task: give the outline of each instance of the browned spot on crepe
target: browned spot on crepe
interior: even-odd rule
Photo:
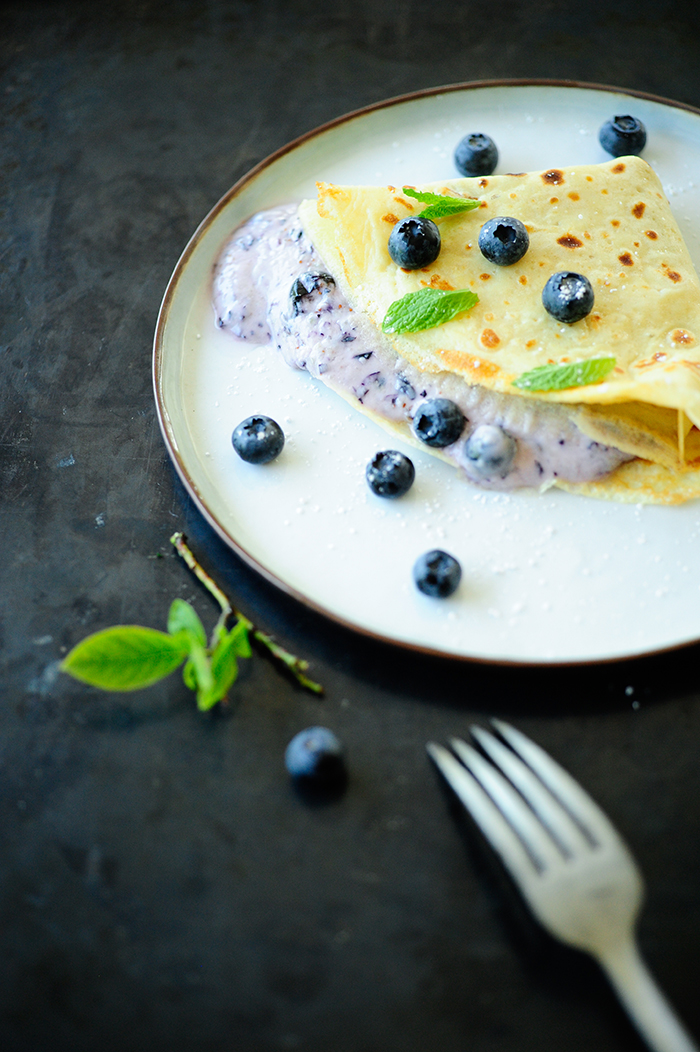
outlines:
[[[562,185],[565,181],[563,171],[556,169],[552,169],[542,173],[542,178],[545,183],[556,185]]]
[[[557,239],[557,243],[563,247],[566,247],[570,249],[574,249],[582,247],[583,243],[580,239],[575,236],[570,234],[567,234]]]
[[[493,349],[501,342],[500,338],[494,330],[487,328],[481,334],[480,340],[483,345],[488,348]]]
[[[445,291],[450,291],[454,290],[454,286],[450,282],[443,278],[438,274],[432,274],[430,281],[430,286]]]
[[[463,374],[468,374],[477,382],[482,381],[488,377],[493,377],[501,371],[498,365],[489,360],[484,360],[454,349],[439,349],[438,354],[447,367]]]

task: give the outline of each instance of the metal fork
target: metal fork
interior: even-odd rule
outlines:
[[[581,786],[539,746],[507,723],[492,721],[501,739],[477,726],[470,731],[487,757],[459,738],[451,741],[452,752],[433,742],[427,744],[429,754],[507,868],[537,920],[556,938],[592,955],[604,970],[625,1009],[650,1048],[658,1052],[699,1052],[641,960],[633,928],[643,899],[643,880],[633,857],[612,824]]]

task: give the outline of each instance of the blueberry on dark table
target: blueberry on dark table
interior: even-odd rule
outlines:
[[[569,324],[577,322],[588,315],[592,309],[594,302],[594,293],[590,281],[583,275],[573,272],[564,271],[556,273],[550,277],[544,287],[542,294],[542,302],[548,313],[557,320]]]
[[[461,566],[457,559],[448,553],[439,549],[434,549],[420,556],[414,565],[413,571],[415,583],[419,590],[430,597],[447,598],[455,592],[461,580]]]
[[[335,734],[327,728],[320,726],[314,726],[298,732],[290,741],[285,752],[285,764],[288,772],[293,778],[318,783],[331,783],[342,778],[345,772],[344,751],[341,743]]]
[[[377,496],[389,498],[396,498],[405,494],[411,487],[415,478],[415,469],[411,460],[399,451],[390,450],[378,452],[366,467],[366,477],[370,488]]]
[[[234,430],[232,434],[232,444],[234,449],[243,460],[252,464],[265,464],[276,458],[281,452],[285,442],[284,433],[277,423],[269,417],[261,415],[256,415],[248,418],[241,422]]]
[[[599,130],[599,141],[605,151],[615,157],[627,155],[638,155],[644,148],[647,136],[644,124],[635,117],[628,115],[618,115],[605,122]]]
[[[388,251],[393,261],[399,266],[405,269],[419,269],[430,265],[437,259],[441,246],[440,232],[437,226],[432,220],[419,217],[408,217],[394,224],[388,243]]]
[[[484,176],[490,175],[496,168],[498,161],[498,150],[492,139],[487,135],[480,133],[472,133],[466,135],[457,145],[454,155],[454,163],[460,174],[467,177]]]
[[[504,477],[510,469],[517,448],[515,439],[502,428],[494,424],[481,424],[475,428],[465,444],[465,454],[474,472],[482,478],[488,478],[495,474]]]
[[[441,448],[451,445],[460,437],[466,422],[466,418],[455,402],[445,398],[435,398],[426,400],[420,404],[413,418],[413,429],[416,436],[431,447]]]
[[[526,228],[520,220],[510,217],[494,217],[483,224],[479,233],[478,240],[479,248],[486,259],[499,266],[509,266],[519,261],[525,254],[529,247],[529,236]]]

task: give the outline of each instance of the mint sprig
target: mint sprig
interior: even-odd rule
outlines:
[[[198,709],[206,711],[225,698],[238,673],[237,658],[250,657],[251,651],[245,626],[237,624],[229,630],[219,625],[210,646],[206,646],[206,635],[201,620],[192,606],[182,599],[175,599],[170,608],[168,619],[168,633],[137,625],[123,625],[105,629],[85,638],[72,649],[60,665],[61,670],[81,681],[105,690],[118,692],[137,690],[151,685],[168,676],[184,663],[183,680],[188,687],[196,692]]]
[[[513,381],[513,385],[526,391],[552,391],[593,384],[601,381],[611,372],[616,363],[615,357],[599,357],[573,363],[549,364],[537,367],[522,374]]]
[[[470,290],[444,290],[426,287],[414,292],[408,293],[390,305],[382,323],[382,329],[385,333],[394,334],[420,331],[436,327],[454,318],[459,314],[472,308],[479,300],[478,296]]]
[[[238,659],[251,657],[250,635],[264,646],[302,686],[316,693],[322,693],[322,687],[304,675],[309,665],[282,648],[233,607],[224,593],[200,565],[186,544],[182,534],[176,533],[171,540],[179,554],[220,605],[221,612],[208,644],[204,626],[191,604],[177,597],[170,606],[166,632],[136,625],[121,625],[99,631],[83,639],[66,655],[59,668],[78,680],[101,689],[117,692],[135,690],[150,686],[169,675],[182,665],[183,682],[196,694],[198,709],[206,711],[225,699],[238,674]],[[236,623],[229,629],[226,623],[230,616],[236,616]]]
[[[413,198],[429,206],[418,213],[418,217],[433,220],[450,216],[469,211],[479,206],[479,200],[437,194],[427,191],[418,191],[410,187],[403,186],[403,191],[405,195]]]

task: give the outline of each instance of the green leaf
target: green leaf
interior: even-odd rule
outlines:
[[[236,639],[230,635],[217,645],[212,655],[212,671],[214,680],[216,696],[215,700],[220,700],[225,697],[238,674],[238,668],[236,644]]]
[[[218,695],[216,701],[225,696],[238,674],[238,666],[235,648],[228,639],[219,643],[212,656],[212,670],[215,688]]]
[[[403,187],[403,194],[412,197],[423,203],[428,204],[427,208],[418,213],[418,217],[425,218],[433,220],[469,211],[479,206],[478,200],[455,197],[448,195],[440,195],[427,191],[417,191],[409,187]]]
[[[409,293],[391,304],[382,323],[382,330],[387,333],[417,332],[438,326],[452,319],[459,314],[472,308],[480,300],[476,294],[467,289],[446,291],[430,287],[426,287],[414,292]]]
[[[174,636],[141,626],[116,626],[95,633],[85,638],[72,649],[60,665],[60,669],[83,682],[109,691],[129,691],[149,686],[170,674],[183,662],[188,652],[188,642],[183,635]]]
[[[239,622],[220,638],[211,655],[212,686],[207,690],[200,690],[197,697],[198,707],[204,711],[225,698],[231,686],[236,680],[238,673],[237,657],[250,657],[252,652],[248,638],[247,627],[243,622]]]
[[[188,659],[183,667],[182,674],[183,681],[186,687],[195,692],[197,688],[197,682],[196,673],[191,659]]]
[[[615,357],[599,357],[573,363],[549,364],[537,367],[520,375],[512,384],[518,388],[530,391],[543,391],[560,390],[597,383],[606,377],[616,365]]]
[[[172,603],[169,610],[167,626],[170,633],[174,635],[179,631],[189,632],[202,646],[206,646],[206,634],[201,620],[191,604],[177,597]]]
[[[238,621],[230,631],[229,638],[237,656],[245,658],[251,657],[252,652],[248,634],[248,626],[242,621]]]
[[[188,673],[188,678],[192,679],[196,685],[198,704],[200,695],[205,695],[210,692],[214,684],[210,660],[204,646],[190,637],[189,663],[192,671]]]

